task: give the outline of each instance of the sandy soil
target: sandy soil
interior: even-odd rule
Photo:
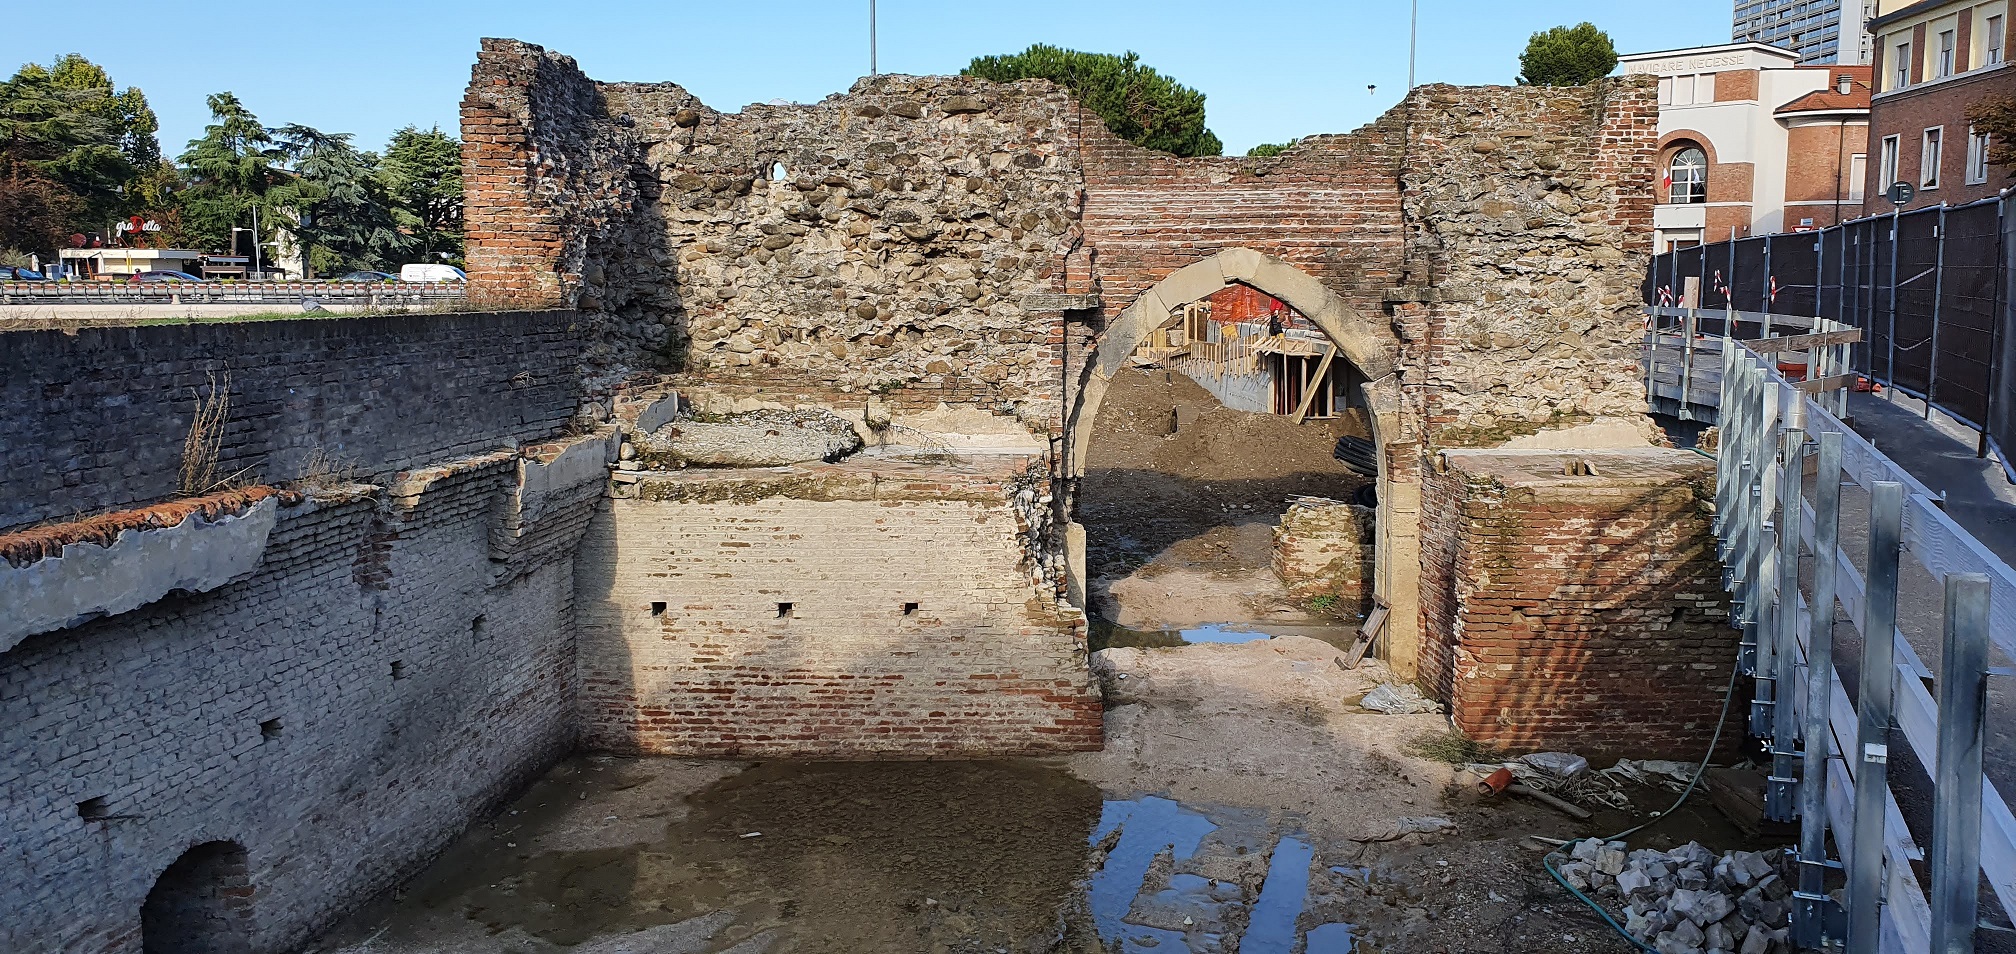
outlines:
[[[1362,416],[1295,423],[1284,417],[1225,410],[1207,391],[1180,373],[1129,369],[1116,376],[1101,409],[1078,496],[1080,521],[1086,525],[1091,607],[1096,614],[1129,628],[1156,629],[1225,622],[1319,622],[1288,596],[1271,572],[1271,533],[1291,496],[1310,495],[1345,499],[1370,481],[1347,470],[1331,456],[1338,436],[1368,434]]]
[[[1107,650],[1095,656],[1095,668],[1110,691],[1106,748],[1071,760],[1072,771],[1111,792],[1165,792],[1184,802],[1255,809],[1268,813],[1275,831],[1306,834],[1316,858],[1303,925],[1348,921],[1368,949],[1386,953],[1628,951],[1540,870],[1538,853],[1519,844],[1527,833],[1560,838],[1589,833],[1562,816],[1519,801],[1480,802],[1472,790],[1473,777],[1452,766],[1409,754],[1408,741],[1446,726],[1442,715],[1386,716],[1358,708],[1354,702],[1389,676],[1375,661],[1348,673],[1335,664],[1341,653],[1329,644],[1296,635],[1243,644]],[[1405,834],[1408,818],[1446,818],[1455,828],[1442,834]]]

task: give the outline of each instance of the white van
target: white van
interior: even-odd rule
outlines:
[[[444,264],[416,263],[403,265],[399,274],[399,280],[403,282],[461,282],[466,280],[466,274],[460,269]]]

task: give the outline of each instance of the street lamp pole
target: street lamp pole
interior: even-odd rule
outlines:
[[[869,0],[870,28],[870,77],[878,76],[877,47],[877,0]]]
[[[1412,0],[1410,7],[1410,34],[1408,88],[1410,92],[1415,88],[1415,75],[1416,53],[1418,34],[1418,10],[1419,0]]]

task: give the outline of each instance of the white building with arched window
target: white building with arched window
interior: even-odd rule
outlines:
[[[1824,227],[1860,214],[1868,125],[1870,66],[1799,65],[1793,52],[1757,43],[1733,44],[1621,56],[1622,72],[1659,77],[1659,148],[1651,174],[1658,180],[1654,222],[1656,251],[1743,236]]]

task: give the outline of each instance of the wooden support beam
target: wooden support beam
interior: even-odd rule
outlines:
[[[1852,386],[1857,382],[1859,375],[1849,373],[1793,383],[1793,387],[1803,394],[1810,395]]]
[[[1303,398],[1293,416],[1293,422],[1299,424],[1303,422],[1320,385],[1324,380],[1338,350],[1334,345],[1330,345],[1326,351],[1311,381],[1305,385]]]
[[[1862,340],[1862,333],[1860,329],[1845,330],[1742,341],[1744,345],[1757,354],[1774,354],[1789,351],[1804,351],[1816,347],[1856,343]]]

